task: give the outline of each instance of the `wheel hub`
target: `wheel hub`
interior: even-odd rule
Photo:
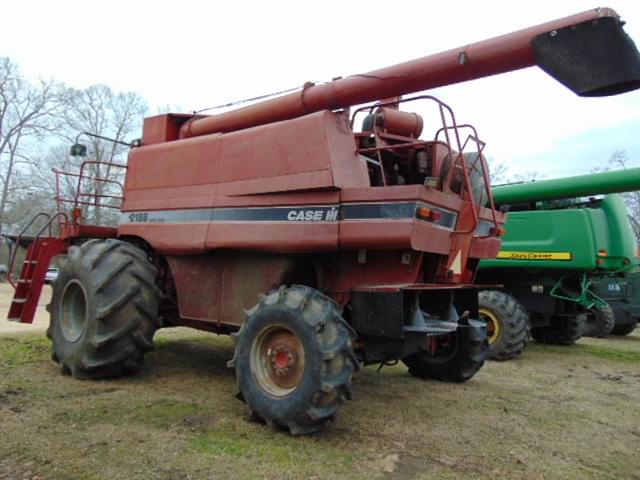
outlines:
[[[302,379],[304,371],[304,348],[297,336],[287,328],[282,326],[272,326],[263,330],[252,344],[250,363],[252,372],[259,386],[272,396],[281,397],[288,395],[295,390]]]
[[[294,364],[294,353],[289,350],[286,345],[279,345],[270,350],[269,355],[271,366],[277,376],[286,375]]]
[[[487,339],[489,344],[492,345],[498,338],[500,334],[500,325],[498,320],[492,311],[482,308],[478,312],[483,321],[484,320],[487,326]]]
[[[72,280],[65,286],[60,303],[60,327],[62,334],[66,340],[72,343],[78,341],[84,332],[87,324],[87,303],[85,291],[81,284],[76,280]]]

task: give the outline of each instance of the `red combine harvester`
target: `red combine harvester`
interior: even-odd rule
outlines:
[[[497,256],[504,216],[493,207],[482,143],[473,126],[458,124],[450,107],[430,96],[402,99],[403,94],[537,65],[582,96],[613,95],[640,87],[640,64],[635,46],[625,34],[617,14],[609,9],[598,9],[428,57],[320,85],[306,84],[300,91],[229,112],[211,116],[168,114],[145,119],[142,141],[129,154],[118,228],[83,224],[80,212],[83,204],[98,205],[101,195],[78,191],[69,214],[61,211],[47,222],[30,246],[9,315],[11,320],[31,323],[50,259],[60,254],[60,269],[50,306],[53,359],[76,378],[99,378],[138,370],[158,328],[179,325],[233,335],[235,343],[234,365],[240,396],[255,417],[298,434],[313,432],[330,420],[350,393],[351,377],[360,364],[405,362],[413,376],[451,381],[468,381],[483,364],[487,353],[485,324],[478,321],[477,286],[472,283],[479,260]],[[442,121],[427,139],[421,139],[422,118],[399,109],[406,101],[419,99],[432,105]],[[356,112],[364,118],[362,131],[353,132]],[[61,234],[42,236],[58,221]],[[350,112],[349,107],[377,101],[372,105]],[[78,174],[79,186],[87,174]]]

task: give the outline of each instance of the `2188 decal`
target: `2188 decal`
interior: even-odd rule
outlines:
[[[130,213],[129,218],[130,222],[135,223],[143,223],[148,221],[148,213],[144,212],[139,212],[141,213]]]

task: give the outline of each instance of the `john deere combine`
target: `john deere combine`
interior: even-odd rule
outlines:
[[[606,336],[614,327],[614,313],[594,285],[620,285],[625,273],[634,268],[636,247],[623,200],[615,193],[640,189],[640,168],[621,171],[600,173],[559,179],[498,186],[493,189],[494,202],[504,211],[509,211],[501,250],[495,260],[481,260],[478,279],[481,283],[505,285],[500,289],[483,291],[479,299],[480,313],[487,323],[491,358],[502,360],[510,359],[520,354],[526,346],[529,328],[532,337],[537,341],[554,344],[573,344],[585,331],[595,336]],[[621,315],[620,331],[624,330],[624,320]]]

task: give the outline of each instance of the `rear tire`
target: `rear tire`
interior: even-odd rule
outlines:
[[[153,348],[153,336],[159,326],[158,309],[162,293],[155,284],[157,271],[143,251],[130,244],[114,239],[101,240],[97,239],[70,248],[54,284],[50,308],[51,316],[50,336],[52,340],[52,358],[61,365],[63,371],[79,379],[90,379],[110,377],[137,371],[142,367],[144,354]]]
[[[235,367],[238,387],[238,397],[248,405],[251,417],[261,419],[273,427],[287,429],[294,435],[309,434],[320,429],[335,416],[338,410],[346,400],[351,398],[351,377],[359,365],[351,347],[351,338],[356,335],[342,318],[339,307],[334,301],[312,288],[295,285],[288,288],[282,287],[273,291],[248,312],[247,318],[239,332],[234,335],[236,343],[234,358],[229,364]]]
[[[527,312],[518,300],[508,293],[495,291],[481,291],[478,298],[480,319],[487,323],[487,331],[489,346],[489,357],[494,360],[508,360],[519,356],[525,348],[528,340],[529,330],[529,318]]]
[[[575,316],[557,316],[551,319],[551,325],[531,329],[531,335],[535,341],[540,343],[560,345],[571,345],[581,338],[586,318],[586,314],[580,314]]]
[[[611,333],[615,326],[615,315],[613,310],[609,305],[605,305],[602,307],[593,307],[587,315],[583,332],[583,336],[599,338],[605,338]]]
[[[624,336],[628,335],[634,331],[635,330],[637,326],[637,322],[635,323],[627,324],[614,326],[614,327],[611,332],[614,335]]]
[[[468,380],[474,376],[482,366],[488,356],[488,346],[485,323],[477,320],[468,320],[468,325],[461,324],[456,332],[434,338],[438,344],[434,354],[424,349],[401,360],[409,367],[409,373],[418,378],[460,383]]]

